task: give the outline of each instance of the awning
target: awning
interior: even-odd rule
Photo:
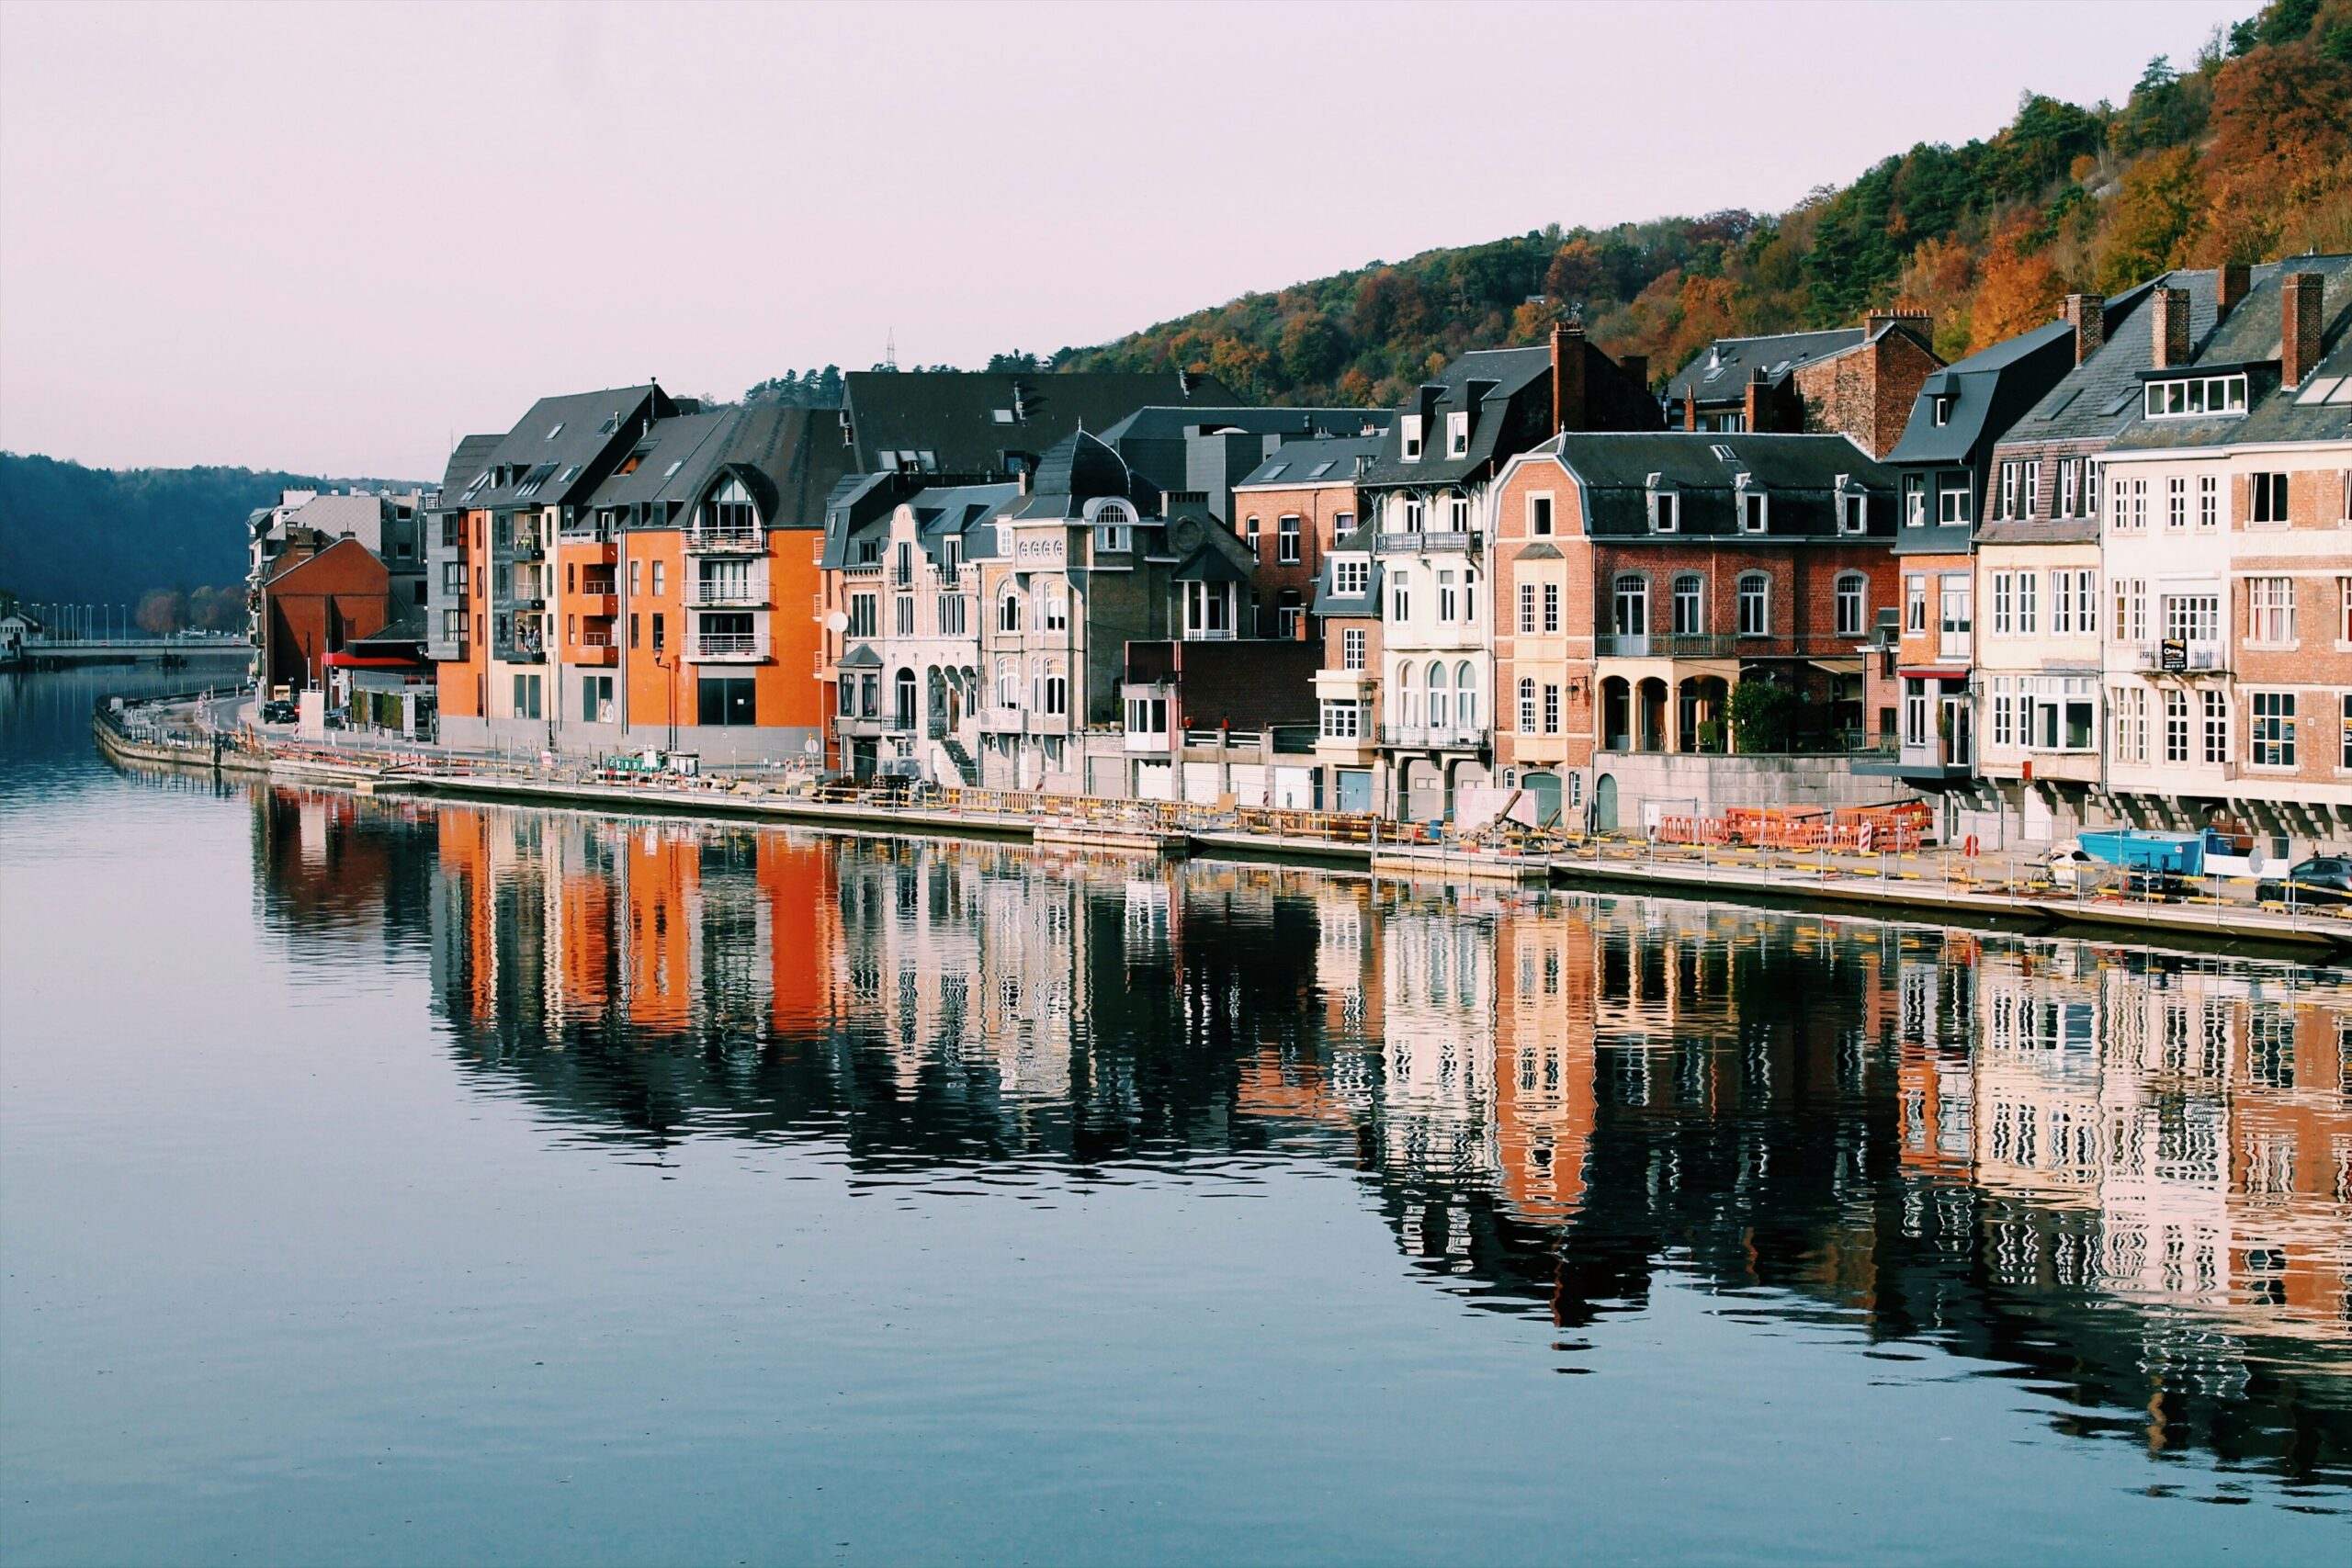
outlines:
[[[1971,671],[1965,668],[1934,667],[1918,668],[1902,668],[1897,671],[1901,678],[1948,681],[1967,681]]]
[[[421,671],[432,668],[426,661],[411,659],[361,656],[344,651],[327,653],[322,662],[328,667],[360,669],[390,669]]]

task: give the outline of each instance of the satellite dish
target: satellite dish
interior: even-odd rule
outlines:
[[[835,611],[829,614],[825,618],[825,625],[829,630],[837,634],[843,632],[849,623],[845,613]]]

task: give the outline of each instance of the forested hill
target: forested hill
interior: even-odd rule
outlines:
[[[28,601],[132,604],[151,589],[243,586],[249,559],[244,521],[254,508],[276,503],[284,489],[383,488],[388,481],[331,479],[233,468],[108,470],[41,457],[0,453],[0,589]]]
[[[2210,42],[2196,61],[2153,60],[2124,104],[2083,107],[2027,93],[2013,121],[1990,139],[1956,147],[1919,144],[1779,215],[1733,211],[1596,229],[1554,230],[1413,257],[1243,298],[1099,347],[1056,355],[1055,368],[1103,370],[1202,369],[1270,401],[1393,404],[1465,348],[1540,342],[1564,309],[1579,304],[1589,332],[1609,351],[1645,353],[1659,383],[1715,336],[1852,324],[1866,309],[1894,302],[1931,310],[1939,349],[1951,358],[2052,319],[2065,292],[2120,289],[2166,268],[2352,249],[2352,0],[2278,0]]]

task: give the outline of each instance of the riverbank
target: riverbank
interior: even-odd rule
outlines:
[[[1954,852],[1875,856],[1658,845],[1625,839],[1581,838],[1523,852],[1467,841],[1430,841],[1402,826],[1349,815],[1248,807],[1222,812],[1198,806],[999,791],[944,790],[916,801],[881,791],[788,785],[752,777],[647,777],[427,751],[365,750],[273,740],[225,726],[195,695],[97,713],[92,729],[100,750],[119,762],[197,770],[358,792],[560,807],[620,816],[698,817],[871,833],[1016,840],[1059,851],[1155,856],[1192,854],[1274,861],[1410,881],[1576,886],[1677,897],[1840,909],[1878,918],[2124,936],[2236,949],[2251,944],[2310,953],[2352,951],[2352,918],[2328,910],[2281,910],[2215,897],[2162,900],[2057,892],[2017,880],[2015,867],[1984,868]]]

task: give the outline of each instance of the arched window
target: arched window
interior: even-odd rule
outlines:
[[[1615,634],[1621,637],[1646,637],[1648,625],[1648,579],[1639,573],[1624,573],[1614,579],[1613,607]]]
[[[736,536],[748,536],[757,528],[756,508],[751,496],[738,479],[730,477],[710,498],[707,509],[710,527],[718,534]]]
[[[1094,520],[1098,525],[1125,525],[1133,523],[1134,515],[1125,502],[1117,500],[1104,500],[1099,505]]]
[[[1420,722],[1419,700],[1415,680],[1415,670],[1409,663],[1399,667],[1396,697],[1396,723],[1402,728],[1416,728]]]
[[[998,625],[999,631],[1016,633],[1021,630],[1023,622],[1021,597],[1016,590],[1008,589],[1001,600]]]
[[[1466,729],[1476,728],[1478,721],[1478,706],[1476,682],[1474,666],[1470,661],[1464,660],[1458,663],[1455,670],[1456,713],[1458,725]]]
[[[1020,705],[1020,684],[1016,664],[1012,660],[1000,660],[997,666],[997,705],[1003,709],[1018,709]]]
[[[1859,637],[1863,635],[1868,615],[1866,577],[1859,571],[1840,574],[1836,582],[1836,629],[1838,636]]]
[[[1673,583],[1673,633],[1678,636],[1698,636],[1705,632],[1703,580],[1698,573],[1684,573],[1676,577]]]
[[[901,668],[895,676],[895,725],[899,729],[913,729],[916,720],[916,702],[917,680],[912,669]]]
[[[1532,678],[1522,678],[1518,684],[1517,703],[1518,710],[1518,729],[1522,734],[1535,733],[1536,718],[1535,683]]]
[[[1442,728],[1449,723],[1449,682],[1447,667],[1441,661],[1433,661],[1428,666],[1429,705],[1428,719],[1431,728]]]
[[[1750,572],[1742,575],[1737,581],[1738,632],[1741,636],[1770,636],[1769,578],[1762,572]]]

